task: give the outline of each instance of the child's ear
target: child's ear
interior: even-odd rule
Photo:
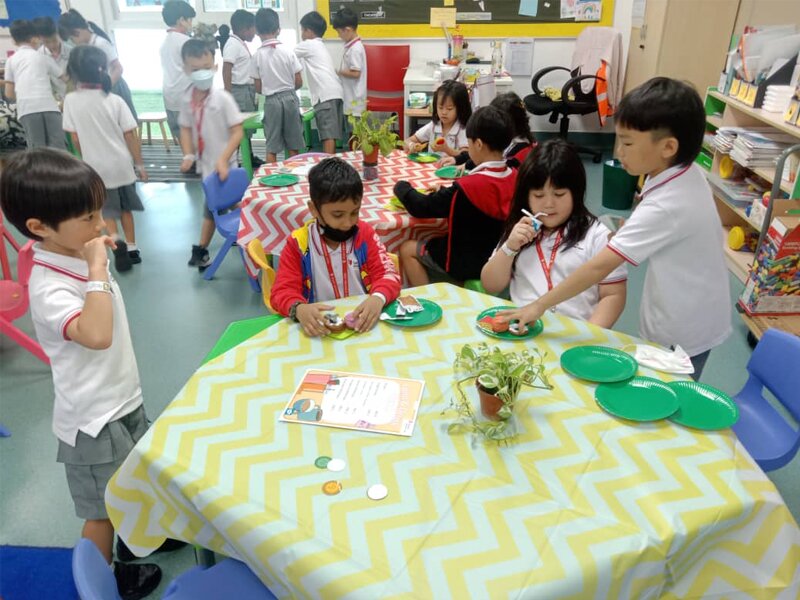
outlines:
[[[39,237],[44,239],[48,237],[53,231],[53,229],[43,223],[38,219],[34,218],[30,218],[26,220],[25,225],[30,232]]]
[[[669,136],[661,140],[662,145],[661,153],[663,158],[671,162],[673,158],[677,155],[679,148],[679,142],[676,137]]]
[[[308,199],[307,204],[307,206],[311,214],[315,219],[319,219],[319,214],[316,207],[312,201]]]

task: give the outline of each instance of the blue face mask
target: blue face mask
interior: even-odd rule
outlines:
[[[207,90],[211,88],[213,84],[214,71],[210,69],[203,69],[201,70],[195,71],[190,74],[190,78],[194,86],[200,90]]]

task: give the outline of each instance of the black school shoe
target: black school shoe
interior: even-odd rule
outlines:
[[[132,269],[132,264],[127,247],[127,244],[121,240],[115,240],[116,247],[113,251],[115,268],[117,272],[124,272]]]
[[[254,170],[261,166],[265,165],[265,161],[254,155],[252,155],[251,158],[251,163],[252,167]]]
[[[140,264],[142,261],[140,253],[141,252],[137,249],[138,250],[129,250],[128,253],[129,258],[131,263],[134,264]]]
[[[143,564],[127,564],[119,562],[114,562],[114,574],[117,584],[118,591],[123,600],[139,600],[146,597],[158,587],[162,577],[162,571],[158,565],[149,563]]]
[[[127,546],[121,538],[117,537],[116,548],[116,556],[118,561],[127,562],[138,559]],[[154,554],[173,551],[184,547],[188,544],[185,542],[173,539],[167,538],[163,544],[151,554]]]

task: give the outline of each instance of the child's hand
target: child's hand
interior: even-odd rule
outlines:
[[[501,311],[498,311],[495,316],[500,318],[504,322],[509,322],[517,320],[522,324],[525,325],[536,322],[543,315],[545,311],[540,308],[536,301],[521,308]]]
[[[318,337],[326,335],[330,332],[324,324],[323,315],[335,307],[322,304],[306,304],[304,303],[297,306],[296,316],[300,324],[307,336],[312,337]]]
[[[229,172],[229,165],[227,161],[221,159],[216,163],[216,168],[220,181],[224,181],[227,179]]]
[[[109,236],[105,235],[93,239],[84,244],[82,252],[83,256],[87,263],[90,271],[93,269],[106,269],[108,264],[107,246],[115,250],[116,245],[113,239]]]
[[[456,163],[456,158],[451,156],[447,156],[439,159],[435,164],[436,167],[439,168],[446,166],[453,165]]]
[[[383,301],[379,296],[371,295],[354,310],[356,317],[356,325],[355,330],[360,333],[367,331],[373,328],[377,322],[384,305]]]
[[[134,167],[139,177],[139,180],[143,182],[147,182],[149,180],[149,176],[144,166],[145,165],[138,165]]]
[[[512,251],[518,251],[524,246],[533,241],[536,237],[537,233],[533,226],[531,218],[524,215],[514,227],[505,243]]]
[[[443,152],[450,155],[450,149],[443,137],[438,137],[429,141],[429,151],[434,152]]]
[[[424,144],[406,140],[408,141],[404,142],[405,151],[409,154],[419,152],[424,148]]]
[[[194,163],[195,162],[191,159],[183,159],[180,166],[180,172],[185,173],[189,171]]]
[[[432,182],[427,185],[426,188],[429,194],[430,193],[434,193],[439,191],[443,185],[441,182]]]

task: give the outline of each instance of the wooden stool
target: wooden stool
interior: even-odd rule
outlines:
[[[171,136],[167,136],[165,125],[167,118],[165,112],[151,112],[147,113],[142,113],[138,114],[140,125],[142,128],[141,138],[144,134],[144,127],[146,124],[147,130],[147,141],[148,145],[152,145],[151,128],[151,123],[158,123],[160,128],[165,147],[167,152],[170,152],[170,144],[169,140]]]

